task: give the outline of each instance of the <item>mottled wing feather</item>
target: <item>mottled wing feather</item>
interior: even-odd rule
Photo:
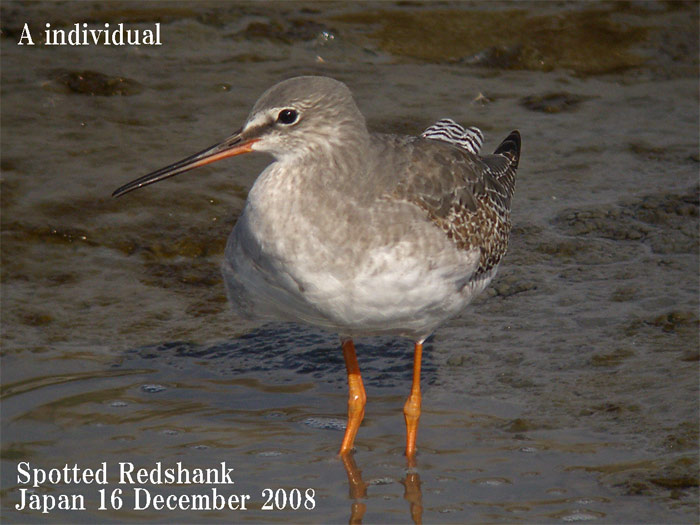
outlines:
[[[394,197],[412,202],[427,212],[428,218],[441,228],[445,233],[460,249],[469,250],[476,248],[481,250],[479,265],[473,277],[477,278],[493,269],[504,256],[511,227],[510,218],[511,201],[515,186],[515,177],[520,151],[520,135],[514,131],[499,147],[494,154],[482,157],[462,148],[446,146],[432,141],[417,139],[411,144],[411,158],[406,167],[406,172],[397,185],[393,193]]]

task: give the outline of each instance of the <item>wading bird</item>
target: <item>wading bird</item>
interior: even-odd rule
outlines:
[[[521,145],[519,132],[512,131],[491,155],[479,155],[483,135],[475,128],[464,128],[445,118],[415,137],[370,132],[347,86],[331,78],[307,76],[288,79],[268,89],[254,105],[243,127],[222,142],[116,189],[116,196],[218,160],[248,152],[266,152],[276,159],[259,176],[250,191],[243,211],[228,239],[223,269],[228,295],[235,308],[249,316],[306,323],[340,333],[349,384],[348,422],[340,450],[341,456],[350,452],[364,413],[366,398],[352,337],[363,335],[399,335],[415,342],[412,389],[403,409],[407,428],[406,455],[411,459],[416,453],[416,437],[421,408],[420,376],[423,341],[444,321],[458,314],[492,279],[506,250],[510,227],[510,211]]]

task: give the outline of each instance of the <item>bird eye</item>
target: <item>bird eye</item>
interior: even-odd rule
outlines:
[[[292,109],[282,109],[278,115],[277,121],[281,123],[286,125],[290,125],[294,123],[298,120],[299,115],[297,111]]]

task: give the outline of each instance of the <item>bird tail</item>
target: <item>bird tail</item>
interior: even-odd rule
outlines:
[[[514,130],[504,139],[494,152],[494,155],[502,155],[506,157],[510,160],[511,165],[514,169],[518,167],[521,147],[521,139],[519,131]]]

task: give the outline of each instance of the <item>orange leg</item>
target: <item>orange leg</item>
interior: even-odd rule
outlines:
[[[345,433],[340,450],[341,455],[347,454],[352,450],[356,434],[363,419],[366,400],[366,396],[356,356],[354,344],[350,338],[342,342],[343,353],[347,370],[349,391],[348,406],[348,420]]]
[[[420,379],[423,342],[416,342],[414,350],[414,356],[413,379],[411,392],[404,406],[404,412],[407,432],[406,447],[406,457],[411,458],[416,454],[416,439],[419,420],[421,412],[421,402]]]

